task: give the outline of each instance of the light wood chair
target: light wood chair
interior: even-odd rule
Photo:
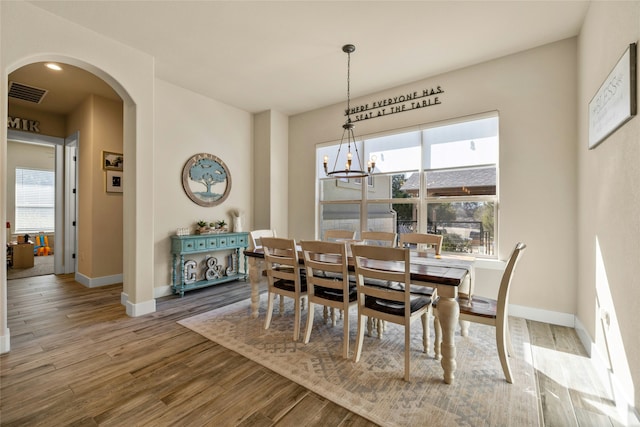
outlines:
[[[281,297],[291,297],[294,301],[294,313],[295,311],[293,341],[299,340],[300,323],[303,299],[307,294],[307,286],[305,278],[302,272],[303,268],[299,261],[295,240],[291,239],[268,237],[261,238],[266,266],[268,289],[268,302],[267,313],[264,326],[264,329],[268,329],[271,322],[275,295],[280,295]]]
[[[331,242],[331,241],[344,240],[354,240],[356,232],[349,230],[330,229],[325,231],[323,240]]]
[[[518,242],[511,254],[501,280],[497,300],[475,296],[471,299],[459,297],[458,301],[460,309],[460,320],[488,325],[496,327],[496,344],[499,357],[507,383],[514,383],[508,359],[513,352],[508,327],[508,302],[510,286],[513,278],[513,274],[517,263],[526,248],[524,243]],[[436,358],[440,358],[440,349],[442,337],[441,327],[438,320],[437,299],[434,304],[436,343]]]
[[[355,262],[356,281],[358,301],[358,325],[354,361],[358,362],[361,356],[364,337],[365,321],[367,317],[373,317],[401,325],[405,327],[404,370],[404,381],[410,381],[410,359],[411,323],[418,318],[422,318],[425,325],[427,312],[431,304],[431,299],[427,297],[412,297],[409,291],[410,277],[410,250],[404,249],[365,245],[351,245],[352,251]],[[405,284],[403,289],[386,288],[367,284],[371,280]],[[384,270],[384,263],[390,261],[402,262],[403,270]],[[426,342],[425,331],[423,328],[423,345],[426,352]]]
[[[443,239],[442,235],[422,233],[402,233],[399,237],[399,246],[403,248],[407,247],[411,248],[416,247],[416,251],[424,251],[428,247],[433,247],[436,255],[440,255],[442,247]]]
[[[374,245],[390,247],[396,247],[397,238],[397,234],[393,232],[371,231],[361,231],[361,239],[364,245]]]
[[[314,319],[314,304],[319,304],[323,306],[332,308],[332,322],[335,327],[335,308],[340,310],[347,314],[343,316],[343,358],[349,358],[349,317],[348,312],[350,307],[356,305],[357,297],[355,283],[350,283],[349,278],[346,243],[315,241],[303,241],[299,243],[302,248],[305,265],[309,305],[304,340],[305,344],[309,342]]]
[[[275,230],[265,229],[261,229],[259,230],[254,230],[249,232],[250,238],[250,245],[249,249],[254,249],[262,247],[261,239],[264,237],[277,237]]]

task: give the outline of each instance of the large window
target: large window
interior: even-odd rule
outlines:
[[[55,180],[54,171],[50,171],[29,169],[24,169],[16,168],[15,198],[16,196],[15,204],[16,210],[15,214],[16,228],[16,233],[54,232],[55,220]]]
[[[317,150],[319,184],[320,188],[319,227],[321,236],[325,229],[338,228],[356,230],[394,231],[398,233],[424,232],[443,234],[443,251],[464,252],[490,256],[495,255],[498,198],[497,183],[498,161],[498,114],[489,114],[443,124],[427,125],[395,134],[365,139],[359,142],[359,149],[365,160],[375,155],[377,159],[374,174],[366,179],[341,179],[327,178],[321,165],[324,155],[335,158],[340,144],[325,145]]]

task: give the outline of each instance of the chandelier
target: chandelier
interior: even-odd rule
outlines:
[[[376,157],[372,156],[370,161],[368,161],[366,171],[364,170],[356,142],[353,129],[354,125],[351,120],[350,115],[350,56],[355,50],[355,46],[351,44],[347,44],[342,47],[343,52],[347,53],[348,58],[347,65],[347,121],[342,125],[343,133],[332,171],[328,171],[328,164],[329,158],[326,154],[323,159],[323,164],[326,176],[338,178],[360,178],[369,176],[374,169]],[[345,143],[347,148],[347,158],[344,169],[338,169],[338,159]],[[351,150],[352,144],[354,149],[354,154]],[[354,155],[355,153],[355,165],[354,162]]]

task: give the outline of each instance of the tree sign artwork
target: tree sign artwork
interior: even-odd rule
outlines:
[[[223,161],[214,155],[204,153],[193,155],[186,163],[182,172],[182,181],[184,190],[190,199],[198,205],[208,207],[217,205],[221,203],[228,197],[231,187],[231,176],[227,167]]]

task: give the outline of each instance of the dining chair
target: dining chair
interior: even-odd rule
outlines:
[[[425,325],[427,312],[431,304],[431,299],[425,296],[419,297],[412,297],[408,284],[410,284],[410,251],[406,249],[364,245],[351,245],[355,266],[358,315],[358,322],[356,344],[353,361],[358,362],[361,356],[364,338],[365,319],[369,317],[377,318],[404,326],[405,332],[404,362],[404,381],[410,381],[410,363],[411,323],[418,318],[422,318],[422,324]],[[387,288],[368,284],[368,280],[393,282],[404,284],[403,289]],[[401,269],[385,269],[389,262],[399,265]],[[426,342],[425,331],[423,327],[423,346],[426,352]]]
[[[475,296],[471,299],[467,297],[457,297],[460,310],[459,320],[494,326],[496,330],[496,344],[499,357],[507,383],[514,383],[508,359],[513,354],[513,350],[510,338],[508,324],[508,304],[509,292],[515,268],[526,247],[525,243],[518,242],[511,254],[501,280],[498,292],[497,300]],[[442,338],[442,333],[437,311],[438,299],[433,303],[435,319],[434,326],[436,335],[435,340],[436,358],[440,358],[440,349]]]
[[[266,266],[268,289],[268,305],[264,329],[268,329],[271,322],[275,295],[292,298],[294,302],[294,327],[293,340],[297,341],[299,337],[301,315],[303,299],[307,294],[307,286],[302,266],[299,262],[298,253],[295,240],[275,237],[262,237],[262,244]]]
[[[350,240],[354,240],[356,232],[349,230],[333,229],[329,229],[324,232],[324,241]]]
[[[260,229],[258,230],[254,230],[249,232],[250,238],[250,245],[249,249],[254,249],[262,247],[261,239],[264,237],[277,237],[275,230],[267,229]]]
[[[399,236],[399,246],[412,248],[415,247],[417,251],[422,252],[428,247],[433,247],[435,251],[435,255],[440,255],[442,247],[443,237],[442,235],[422,233],[401,233]]]
[[[344,358],[349,358],[349,308],[357,303],[356,285],[349,280],[347,249],[346,243],[317,241],[302,241],[300,243],[303,253],[306,275],[308,296],[308,312],[304,340],[305,344],[309,342],[314,319],[314,304],[319,304],[323,306],[341,310],[344,314],[343,319],[343,349],[342,353]],[[332,310],[332,323],[335,327],[335,310]]]
[[[397,234],[393,232],[373,231],[361,231],[361,237],[362,243],[366,245],[374,245],[390,247],[396,247],[397,238]]]

